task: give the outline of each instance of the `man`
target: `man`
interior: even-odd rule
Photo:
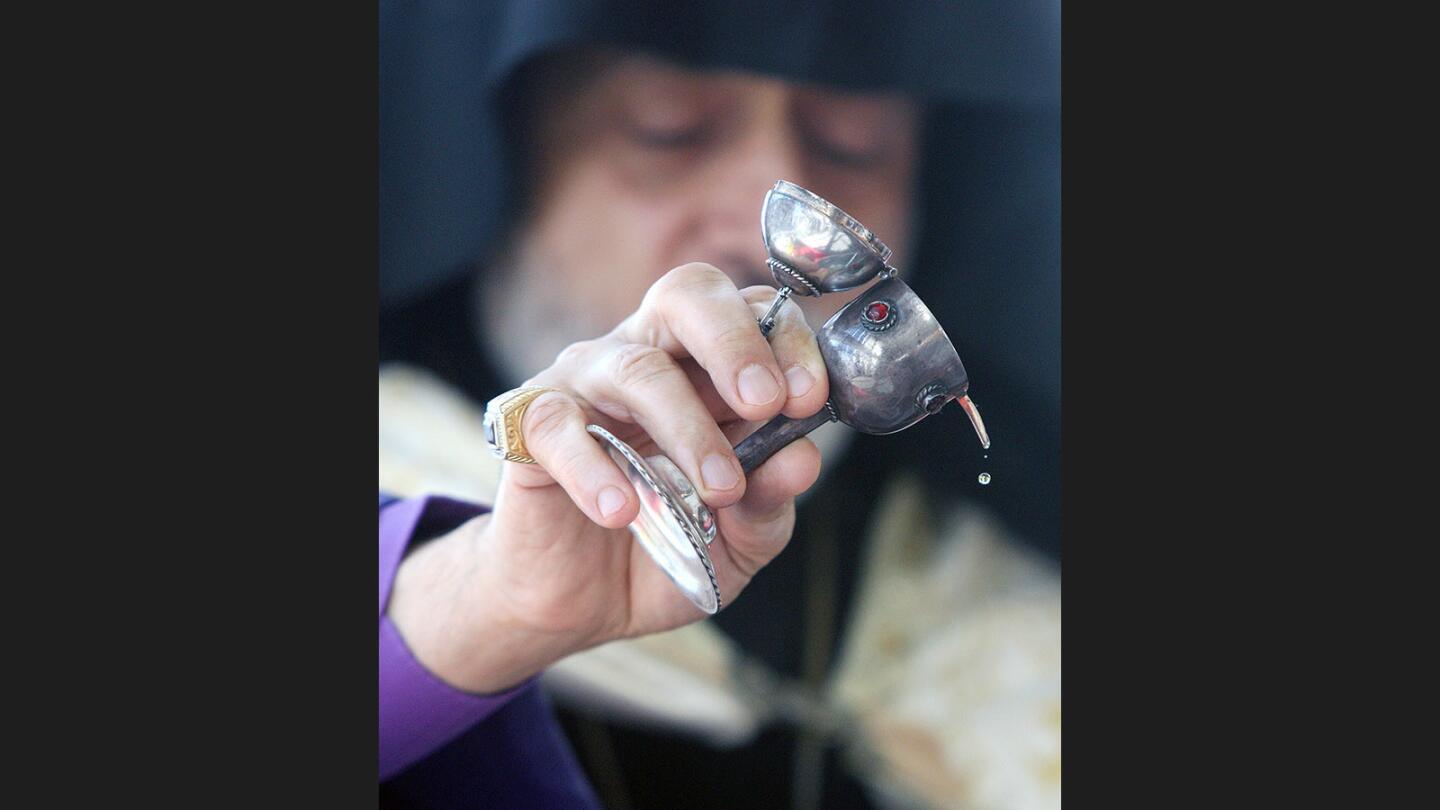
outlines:
[[[519,772],[517,747],[550,738],[546,762],[564,761],[562,742],[541,732],[544,713],[523,683],[556,659],[606,640],[662,630],[699,618],[622,530],[636,510],[635,496],[582,427],[589,420],[625,429],[638,443],[647,438],[677,461],[721,515],[720,587],[740,598],[714,621],[780,672],[823,671],[840,617],[832,616],[818,654],[795,641],[816,635],[813,611],[803,616],[795,594],[814,584],[798,554],[762,571],[798,530],[841,545],[826,592],[841,606],[855,587],[858,539],[840,540],[870,520],[874,503],[815,494],[813,519],[796,521],[793,499],[820,475],[820,454],[808,440],[797,443],[742,479],[728,447],[756,422],[782,412],[795,417],[813,413],[825,399],[825,376],[809,330],[849,298],[836,295],[788,306],[768,345],[751,326],[771,295],[757,224],[759,200],[776,179],[790,179],[835,201],[887,240],[904,268],[912,250],[926,122],[925,105],[896,92],[812,83],[752,70],[694,67],[641,50],[592,45],[555,51],[508,74],[502,91],[518,211],[492,249],[469,248],[482,274],[416,292],[418,272],[404,275],[411,298],[382,324],[382,358],[422,363],[480,402],[528,379],[555,389],[532,402],[525,433],[537,465],[508,465],[491,515],[452,504],[390,504],[380,519],[393,523],[389,573],[382,567],[382,640],[398,651],[392,681],[410,678],[444,705],[384,766],[389,799],[414,799],[441,775],[468,766],[480,791],[494,791]],[[685,755],[653,760],[649,778],[702,805],[726,795],[770,795],[789,786],[788,752],[796,742],[771,738],[718,781],[686,764]],[[827,477],[828,489],[854,490],[885,480],[903,446],[890,436],[883,445],[854,440],[847,456],[863,460]],[[490,27],[533,33],[533,20],[523,11],[490,9]],[[864,802],[830,767],[827,807]],[[584,800],[584,785],[559,778],[558,803]],[[526,777],[515,793],[489,792],[497,804],[545,784]],[[404,138],[382,139],[382,210],[385,158]],[[382,24],[419,26],[411,19],[382,17]],[[982,365],[966,354],[978,387]],[[977,115],[972,133],[984,138],[984,117]]]

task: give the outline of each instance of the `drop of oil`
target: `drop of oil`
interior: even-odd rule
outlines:
[[[983,472],[978,475],[978,480],[981,485],[988,485],[991,480],[991,475],[987,472]]]

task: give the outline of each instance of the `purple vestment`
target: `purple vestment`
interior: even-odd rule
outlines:
[[[417,661],[385,612],[399,562],[412,543],[438,536],[487,511],[484,507],[436,496],[400,500],[381,495],[379,507],[379,678],[380,777],[383,803],[410,806],[483,807],[600,807],[534,678],[495,696],[470,694],[447,685]]]

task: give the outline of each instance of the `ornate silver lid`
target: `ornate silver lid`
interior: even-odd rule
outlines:
[[[832,203],[791,182],[781,180],[766,194],[761,213],[762,236],[770,256],[769,264],[778,284],[801,295],[812,296],[851,289],[861,285],[883,272],[893,272],[887,263],[893,252],[874,233]]]

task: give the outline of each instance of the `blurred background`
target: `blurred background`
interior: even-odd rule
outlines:
[[[794,181],[839,205],[896,249],[891,261],[926,302],[957,346],[994,443],[987,456],[956,406],[900,434],[874,438],[831,424],[816,438],[825,458],[821,480],[801,500],[792,544],[717,617],[670,633],[609,645],[566,659],[543,679],[574,749],[607,807],[735,806],[1024,808],[1060,806],[1060,205],[1059,2],[806,3],[529,1],[380,4],[379,487],[399,495],[438,493],[489,503],[500,470],[480,434],[483,402],[544,367],[563,345],[608,331],[671,266],[696,259],[724,268],[740,286],[770,282],[758,220],[765,191],[779,178]],[[814,327],[853,293],[805,303]],[[424,779],[423,761],[400,779]]]

